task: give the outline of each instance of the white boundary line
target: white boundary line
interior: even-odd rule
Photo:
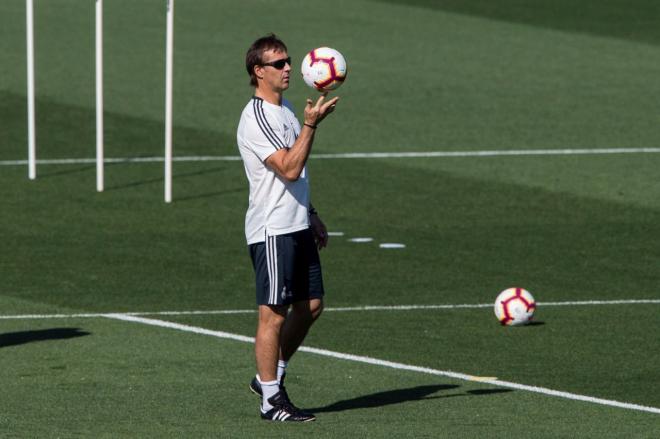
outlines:
[[[494,304],[486,303],[484,304],[463,304],[429,305],[409,305],[377,306],[348,307],[334,308],[325,308],[324,311],[396,311],[419,310],[454,309],[465,309],[492,308]],[[630,300],[621,300],[599,301],[595,300],[589,301],[546,302],[537,302],[538,307],[555,306],[579,306],[602,305],[613,305],[622,304],[626,305],[639,304],[660,304],[660,299],[632,299]]]
[[[58,314],[34,314],[12,315],[0,315],[0,320],[21,319],[47,319],[70,318],[93,318],[106,317],[110,315],[143,316],[167,316],[200,315],[247,314],[255,314],[257,309],[234,309],[232,310],[208,310],[133,312]],[[351,307],[332,307],[324,308],[324,312],[378,311],[400,311],[423,310],[458,309],[468,309],[491,308],[494,304],[441,304],[439,305],[405,305],[383,306],[379,305]],[[660,304],[660,299],[631,299],[627,300],[598,300],[555,302],[537,302],[538,307],[567,306],[625,305],[648,304]]]
[[[452,157],[486,157],[509,156],[527,156],[588,155],[621,154],[637,154],[660,153],[660,148],[650,147],[646,148],[589,148],[567,149],[550,149],[500,150],[460,151],[397,152],[366,152],[323,154],[311,154],[310,159],[344,159],[367,158],[413,158]],[[174,156],[171,161],[182,162],[211,161],[241,161],[240,156]],[[36,164],[47,165],[72,164],[89,164],[97,162],[95,158],[63,158],[61,159],[45,159],[37,160]],[[105,158],[103,163],[130,163],[163,162],[164,157],[139,157],[135,158],[127,157],[119,158]],[[28,164],[28,160],[1,160],[0,166],[20,166]]]
[[[484,383],[496,386],[537,393],[545,395],[586,402],[613,407],[660,414],[660,408],[646,406],[604,399],[545,388],[474,376],[460,373],[410,365],[363,356],[354,355],[310,347],[300,346],[299,351],[345,360],[395,369],[448,377],[455,379],[472,382]],[[104,317],[118,320],[143,324],[153,326],[167,328],[226,339],[249,343],[254,343],[254,338],[220,331],[215,331],[197,327],[159,320],[140,317],[123,314],[108,314]]]
[[[238,156],[182,156],[178,157],[173,157],[171,161],[178,162],[213,161],[239,161],[242,159]],[[135,157],[131,158],[126,157],[122,158],[105,158],[103,162],[107,164],[120,163],[161,163],[165,161],[164,157]],[[93,158],[65,158],[61,159],[43,159],[37,160],[37,163],[43,165],[91,164],[97,161]],[[0,162],[0,166],[21,166],[27,164],[27,160],[5,160]]]

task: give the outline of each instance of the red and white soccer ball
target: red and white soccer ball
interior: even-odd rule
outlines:
[[[346,62],[341,53],[334,49],[326,47],[321,47],[310,51],[304,58],[301,67],[302,76],[306,84],[319,91],[324,92],[337,89],[345,80],[347,73],[347,67]]]
[[[512,326],[523,325],[529,323],[533,316],[536,308],[536,303],[533,296],[526,290],[522,288],[508,288],[500,293],[497,297],[494,306],[494,311],[496,316],[502,325]]]

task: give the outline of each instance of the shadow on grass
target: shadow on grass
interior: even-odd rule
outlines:
[[[355,409],[372,408],[414,401],[442,398],[466,396],[485,396],[500,393],[511,392],[511,389],[484,389],[472,390],[462,393],[455,393],[444,395],[433,395],[438,392],[456,389],[461,386],[444,384],[442,385],[429,385],[385,391],[350,399],[338,401],[327,406],[314,408],[306,409],[313,413],[332,412],[336,412]]]
[[[38,155],[38,159],[73,158],[94,158],[96,141],[95,108],[63,103],[41,96],[36,102]],[[163,154],[164,132],[164,125],[162,121],[115,112],[106,111],[104,115],[105,151],[106,157],[158,157]],[[0,91],[0,119],[4,123],[0,132],[0,157],[13,160],[17,157],[22,158],[26,152],[23,147],[27,142],[24,116],[27,111],[27,102],[24,95],[7,91]],[[234,132],[230,130],[226,132],[202,128],[176,125],[173,130],[173,140],[176,154],[186,156],[236,154]],[[44,178],[91,171],[95,168],[95,164],[73,168],[51,170],[49,165],[38,165],[38,176]],[[113,187],[105,190],[120,189],[155,183],[161,183],[163,178],[138,181]],[[198,173],[174,175],[174,178],[199,175],[212,172],[215,170],[205,170]],[[106,163],[106,167],[125,163]]]
[[[176,201],[188,201],[217,197],[233,193],[239,193],[245,190],[242,186],[241,188],[229,189],[221,191],[217,191],[188,196],[180,197],[176,197]]]
[[[13,346],[39,341],[58,340],[67,339],[90,335],[89,332],[83,331],[78,328],[50,328],[50,329],[27,331],[16,332],[0,334],[0,348],[4,347]]]
[[[83,166],[75,168],[67,169],[64,170],[46,171],[45,172],[40,170],[38,174],[39,178],[46,178],[58,176],[89,172],[95,170],[95,165],[90,165],[88,166]]]

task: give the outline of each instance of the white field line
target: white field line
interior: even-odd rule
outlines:
[[[345,159],[368,158],[396,158],[473,157],[524,156],[590,155],[619,154],[637,154],[660,153],[660,148],[653,147],[645,148],[588,148],[566,149],[551,149],[497,150],[463,151],[394,152],[367,152],[320,154],[311,154],[310,159]],[[177,162],[215,161],[241,161],[241,156],[179,156],[171,159]],[[96,163],[96,158],[63,158],[61,159],[46,159],[36,160],[38,165],[82,164],[91,164]],[[164,157],[121,157],[117,158],[105,158],[103,163],[135,163],[164,162]],[[20,166],[29,164],[27,160],[0,160],[0,166]]]
[[[180,162],[211,161],[239,161],[242,159],[238,156],[181,156],[177,157],[173,157],[171,161]],[[61,159],[43,159],[37,160],[37,164],[42,165],[82,164],[92,164],[96,163],[96,158],[63,158]],[[118,158],[104,158],[104,164],[123,163],[141,163],[164,162],[164,157],[123,157]],[[5,160],[0,162],[0,166],[12,166],[27,165],[27,160]]]
[[[466,309],[491,308],[495,305],[491,303],[483,304],[463,304],[429,305],[405,305],[383,306],[370,306],[352,307],[330,308],[325,308],[324,311],[396,311],[419,310],[452,309]],[[660,304],[660,299],[632,299],[630,300],[619,300],[599,301],[595,300],[589,301],[546,302],[537,302],[537,307],[556,306],[580,306],[603,305],[611,305],[622,304],[626,305],[639,304]]]
[[[573,400],[586,402],[613,407],[647,412],[651,413],[660,414],[660,408],[646,406],[598,398],[594,397],[521,384],[494,379],[479,377],[451,371],[447,371],[410,365],[363,356],[349,354],[311,347],[301,346],[298,351],[344,360],[362,363],[395,369],[446,377],[466,381],[490,384],[495,386],[520,390]],[[160,320],[122,314],[108,314],[104,317],[119,320],[172,329],[204,335],[250,343],[254,343],[254,338],[225,332],[212,330]]]
[[[256,309],[234,309],[232,310],[209,310],[134,312],[92,313],[66,314],[33,314],[11,315],[0,315],[0,320],[21,319],[53,319],[76,318],[91,318],[106,317],[110,315],[145,316],[169,316],[202,315],[250,314],[256,313]],[[437,305],[405,305],[383,306],[378,305],[350,307],[330,307],[324,308],[324,312],[380,311],[401,311],[424,310],[463,309],[491,308],[494,304],[441,304]],[[618,305],[660,304],[660,299],[631,299],[627,300],[599,300],[552,302],[537,302],[537,307],[566,306],[585,306]]]

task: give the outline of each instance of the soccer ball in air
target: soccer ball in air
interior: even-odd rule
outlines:
[[[501,292],[497,297],[494,306],[494,311],[496,316],[502,325],[514,326],[527,324],[532,319],[536,306],[533,296],[526,290],[522,288],[508,288]]]
[[[302,76],[306,84],[319,91],[324,92],[336,89],[344,82],[347,74],[347,67],[345,59],[337,50],[326,47],[322,47],[310,51],[304,58],[301,67]]]

